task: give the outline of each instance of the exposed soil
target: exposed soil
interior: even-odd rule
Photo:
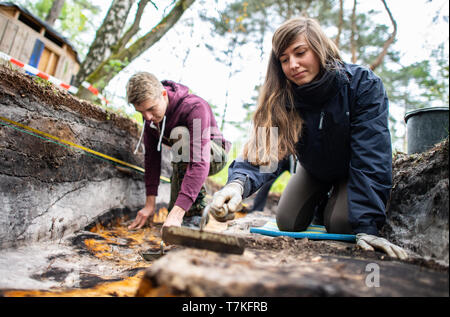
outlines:
[[[163,255],[159,255],[149,261],[143,258],[142,253],[151,252],[159,253],[160,247],[160,228],[166,217],[168,212],[166,208],[161,208],[152,219],[152,225],[139,230],[129,231],[127,227],[135,217],[137,210],[132,211],[127,209],[115,209],[98,216],[95,220],[69,238],[68,242],[74,254],[60,253],[47,257],[48,265],[44,270],[29,276],[33,279],[44,282],[49,280],[53,282],[58,282],[63,286],[47,290],[41,290],[7,289],[1,290],[0,295],[12,297],[21,296],[134,296],[144,272],[153,262]],[[75,269],[66,264],[79,260],[80,265]],[[166,255],[175,246],[166,246],[164,251]],[[70,287],[70,280],[75,277],[76,281]]]
[[[100,121],[110,120],[114,122],[114,125],[129,133],[133,136],[138,137],[138,125],[128,119],[111,112],[107,111],[100,107],[96,106],[91,103],[78,98],[72,95],[68,91],[59,88],[37,77],[23,74],[7,66],[0,63],[0,97],[14,96],[22,96],[24,104],[30,99],[37,99],[58,110],[65,110],[69,109],[85,117],[94,119]]]
[[[86,274],[80,288],[55,290],[51,291],[39,290],[12,290],[0,292],[0,295],[11,297],[131,297],[136,294],[136,290],[140,284],[145,271],[141,270],[132,276],[118,279],[118,281],[106,281],[93,275]]]
[[[393,159],[393,188],[387,212],[388,220],[381,233],[390,240],[422,256],[429,257],[445,262],[448,266],[449,258],[449,155],[449,137],[445,140],[426,152],[410,155],[399,153]]]
[[[238,223],[252,223],[271,214],[257,212],[249,214],[239,213],[231,226],[240,230],[239,235],[245,238],[246,250],[243,256],[219,254],[210,251],[190,249],[179,246],[165,246],[164,254],[149,261],[143,259],[142,252],[154,252],[160,250],[160,227],[167,215],[167,209],[163,208],[153,217],[152,225],[136,231],[130,231],[126,228],[134,218],[136,211],[124,210],[113,210],[100,216],[81,231],[74,235],[71,243],[80,257],[85,258],[93,257],[101,261],[103,267],[112,265],[121,268],[121,273],[115,276],[94,271],[80,273],[77,287],[49,290],[2,290],[3,296],[190,296],[355,296],[358,292],[358,286],[349,287],[338,281],[357,281],[360,285],[365,278],[364,267],[371,263],[376,263],[382,267],[385,286],[389,286],[389,293],[372,292],[365,288],[369,296],[387,295],[400,296],[434,295],[441,296],[448,282],[448,268],[433,261],[415,257],[406,261],[393,260],[379,252],[369,252],[358,249],[351,243],[332,241],[318,241],[285,237],[270,237],[249,233]],[[410,283],[419,273],[422,280],[433,281],[436,289],[432,292],[426,288],[427,283],[414,286],[423,288],[418,292],[401,290],[393,285],[396,278],[400,284],[399,275]],[[73,272],[49,265],[48,269],[31,277],[38,280],[50,279],[62,282]],[[280,279],[276,287],[267,285],[253,284],[251,276],[261,275],[266,279]],[[236,289],[239,293],[232,293],[234,288],[223,284],[218,280],[210,280],[218,274],[226,276],[241,286]],[[173,280],[177,274],[190,285],[180,287],[167,280]],[[293,279],[309,280],[306,284],[299,285],[286,282]],[[197,216],[186,220],[184,225],[191,226],[198,222]],[[202,270],[201,279],[189,280],[196,276],[195,270]],[[174,272],[173,263],[184,266],[183,270]],[[58,255],[48,259],[52,263],[65,255]],[[318,286],[325,282],[331,283],[328,287]],[[313,271],[317,275],[315,279],[310,275]]]
[[[133,154],[138,138],[138,125],[132,120],[106,111],[99,106],[79,100],[64,90],[58,88],[37,77],[32,77],[4,66],[0,66],[0,116],[62,139],[75,145],[71,146],[39,134],[34,134],[24,128],[0,120],[0,200],[3,204],[0,208],[0,248],[23,246],[37,241],[58,240],[79,229],[100,213],[116,208],[127,207],[133,209],[142,206],[145,198],[145,188],[142,171],[123,168],[117,168],[116,162],[92,153],[98,152],[113,158],[143,167],[144,157],[142,152]],[[80,149],[80,147],[88,148],[91,152]]]

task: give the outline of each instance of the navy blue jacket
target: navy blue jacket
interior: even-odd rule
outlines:
[[[348,179],[348,193],[349,221],[355,233],[361,232],[376,235],[386,220],[385,210],[392,185],[392,159],[391,140],[388,125],[388,99],[381,79],[370,70],[359,65],[344,64],[343,69],[331,86],[322,91],[307,91],[303,95],[300,90],[295,96],[295,106],[304,121],[302,134],[296,146],[297,158],[304,169],[321,182],[332,184],[339,180]],[[239,179],[244,185],[244,199],[252,194],[266,182],[279,175],[280,168],[273,173],[261,173],[258,166],[254,166],[238,157],[230,166],[228,182]]]

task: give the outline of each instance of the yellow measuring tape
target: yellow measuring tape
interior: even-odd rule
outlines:
[[[141,167],[128,163],[107,155],[93,150],[78,144],[57,137],[47,133],[22,124],[6,118],[0,116],[0,119],[4,121],[34,133],[67,145],[80,149],[84,151],[106,159],[127,167],[131,168],[140,172],[143,173],[146,171]],[[160,179],[165,181],[170,182],[169,178],[162,176],[161,175]]]
[[[16,126],[26,130],[44,137],[49,138],[58,142],[80,149],[84,151],[106,159],[114,162],[128,167],[143,173],[146,170],[140,167],[120,160],[99,152],[93,150],[78,144],[57,137],[47,133],[39,130],[6,118],[0,116],[0,120],[2,120]],[[160,179],[170,184],[170,179],[166,177],[160,175]],[[207,193],[206,197],[211,198],[211,196]],[[243,206],[248,207],[248,205],[244,203]]]

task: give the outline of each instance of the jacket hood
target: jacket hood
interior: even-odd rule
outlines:
[[[189,94],[189,89],[188,87],[178,83],[168,80],[163,80],[162,83],[168,94],[169,99],[169,103],[167,109],[166,114],[176,108],[176,106],[182,102]]]

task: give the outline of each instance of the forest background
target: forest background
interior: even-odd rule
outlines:
[[[287,18],[302,15],[316,18],[339,47],[345,61],[370,67],[384,82],[390,101],[390,126],[394,152],[406,152],[406,128],[404,120],[405,113],[415,109],[433,106],[449,107],[449,4],[448,0],[204,0],[28,0],[15,1],[49,23],[69,40],[77,50],[82,63],[80,71],[72,84],[78,87],[83,80],[90,82],[109,100],[108,108],[134,119],[142,125],[142,117],[125,100],[125,83],[134,72],[145,70],[153,73],[160,79],[169,79],[185,84],[194,92],[208,101],[226,138],[234,143],[230,159],[238,155],[251,127],[251,117],[256,105],[258,90],[264,79],[273,31]],[[286,173],[271,187],[274,192],[281,192],[290,176]],[[225,170],[213,179],[223,184],[228,176]],[[98,102],[87,92],[80,88],[79,97]]]

